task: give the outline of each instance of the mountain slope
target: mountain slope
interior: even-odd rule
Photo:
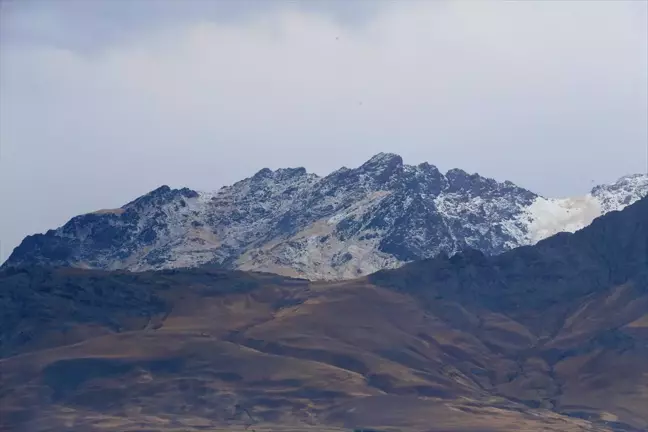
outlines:
[[[135,273],[72,269],[7,268],[0,273],[0,426],[8,430],[236,430],[252,425],[255,430],[298,430],[371,427],[383,430],[472,431],[642,431],[648,429],[648,223],[648,197],[621,211],[607,214],[577,233],[556,235],[533,246],[519,248],[491,258],[476,251],[418,262],[351,281],[327,283],[204,268]]]
[[[211,263],[232,269],[264,271],[313,279],[346,279],[368,274],[381,269],[398,267],[404,263],[472,248],[490,255],[534,242],[561,231],[574,231],[587,225],[597,216],[623,207],[648,194],[648,175],[625,176],[613,185],[598,186],[584,197],[568,199],[545,199],[508,181],[503,183],[455,169],[443,174],[435,167],[426,163],[415,166],[404,165],[400,156],[380,153],[356,169],[343,168],[321,178],[300,168],[260,171],[252,177],[215,192],[201,193],[187,189],[173,190],[164,186],[118,209],[106,210],[75,217],[62,227],[26,238],[3,266],[39,264],[138,271],[153,269],[188,267]]]

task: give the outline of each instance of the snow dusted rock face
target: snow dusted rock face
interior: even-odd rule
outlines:
[[[313,279],[346,279],[401,265],[406,262],[473,248],[488,254],[496,254],[518,246],[530,244],[561,231],[574,231],[587,225],[596,217],[606,212],[620,209],[648,194],[648,175],[623,176],[616,184],[597,186],[585,197],[557,199],[541,197],[510,182],[500,182],[456,169],[443,173],[430,164],[404,165],[399,155],[380,153],[356,169],[342,168],[325,177],[307,173],[304,168],[270,170],[266,168],[251,177],[214,192],[198,192],[188,189],[173,190],[163,186],[118,209],[101,211],[75,217],[59,229],[27,237],[3,266],[31,265],[37,264],[137,271],[196,266],[209,263],[229,268],[270,272]]]

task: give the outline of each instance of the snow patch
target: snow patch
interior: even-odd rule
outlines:
[[[528,222],[528,231],[527,244],[534,244],[538,241],[561,232],[574,232],[590,224],[594,219],[602,214],[601,204],[598,199],[589,194],[583,197],[558,199],[547,199],[539,196],[525,211],[525,216]]]

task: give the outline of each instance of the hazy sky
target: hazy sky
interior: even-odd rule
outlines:
[[[71,216],[101,208],[117,207],[162,184],[212,190],[250,175],[263,167],[301,166],[322,175],[343,165],[355,167],[379,151],[399,152],[407,163],[431,162],[443,170],[458,167],[502,180],[507,179],[544,195],[584,194],[596,183],[609,182],[624,174],[647,171],[648,3],[641,1],[402,1],[387,3],[365,0],[284,2],[269,0],[245,1],[143,1],[0,0],[0,220],[1,262],[25,235],[63,225]]]

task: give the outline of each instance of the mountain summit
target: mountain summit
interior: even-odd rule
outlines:
[[[404,164],[400,155],[380,152],[356,169],[341,168],[324,177],[309,173],[304,168],[262,169],[253,176],[214,192],[200,192],[163,186],[117,209],[99,211],[75,217],[58,229],[26,237],[3,266],[46,265],[136,271],[197,266],[209,263],[232,269],[264,271],[313,279],[345,279],[399,266],[407,262],[473,248],[491,256],[522,245],[528,245],[561,231],[575,231],[587,225],[596,217],[613,210],[618,210],[648,195],[648,175],[639,174],[623,177],[613,184],[597,186],[587,195],[574,198],[545,198],[507,181],[501,182],[457,169],[442,173],[435,166],[425,163],[414,166]]]

